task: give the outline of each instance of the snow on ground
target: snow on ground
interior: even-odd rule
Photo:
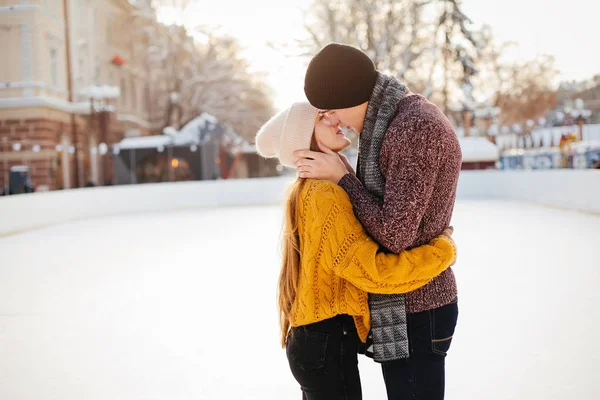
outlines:
[[[300,399],[300,392],[288,369],[284,352],[278,346],[275,287],[279,268],[277,256],[281,217],[279,206],[260,206],[132,215],[70,223],[0,239],[0,398],[10,400],[60,400]],[[459,324],[447,363],[447,399],[529,400],[600,399],[600,310],[600,230],[600,217],[539,207],[522,203],[464,201],[457,204],[454,221],[460,256],[455,270],[459,284]],[[378,365],[362,357],[360,362],[365,400],[386,398]]]

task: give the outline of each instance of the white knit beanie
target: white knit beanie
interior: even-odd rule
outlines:
[[[280,163],[286,167],[295,168],[294,162],[298,160],[293,154],[295,151],[310,148],[315,122],[318,112],[318,110],[307,102],[296,102],[290,107],[278,113],[262,126],[258,132],[256,138],[256,145],[258,153],[265,158],[271,158],[275,157],[279,158]]]

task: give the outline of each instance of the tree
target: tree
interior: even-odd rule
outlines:
[[[310,36],[308,40],[303,41],[302,45],[313,53],[318,49],[330,42],[341,42],[351,44],[360,48],[370,56],[378,69],[401,78],[412,68],[413,64],[426,49],[425,21],[422,14],[429,1],[397,0],[315,0],[306,17],[305,27]]]
[[[170,126],[179,128],[203,112],[210,112],[222,123],[228,125],[244,138],[252,140],[260,125],[266,121],[273,112],[270,93],[263,77],[254,75],[249,72],[249,63],[241,56],[242,50],[235,39],[196,27],[193,31],[178,23],[184,21],[182,16],[189,7],[196,4],[193,0],[161,0],[152,2],[152,6],[141,7],[134,19],[134,32],[141,36],[139,42],[145,44],[142,54],[149,67],[152,85],[148,93],[152,119],[161,129]],[[157,22],[156,10],[165,8],[175,13],[171,17],[173,23],[167,25]]]
[[[504,43],[498,43],[494,40],[491,30],[487,26],[483,30],[480,61],[478,65],[481,70],[476,80],[477,93],[480,98],[487,99],[490,104],[500,109],[499,121],[504,124],[521,124],[530,119],[536,120],[542,117],[551,109],[555,107],[557,101],[555,80],[558,74],[553,57],[548,55],[540,55],[531,60],[521,61],[511,59],[511,52],[517,48],[516,44],[508,42]]]
[[[440,0],[442,9],[438,24],[436,29],[435,40],[438,40],[440,31],[442,37],[440,46],[443,56],[444,81],[443,88],[444,110],[447,114],[449,110],[451,80],[457,81],[456,76],[451,78],[452,64],[458,62],[463,70],[458,74],[460,80],[460,84],[463,94],[463,108],[473,108],[475,101],[473,94],[473,86],[472,77],[477,74],[478,70],[475,66],[475,59],[479,54],[480,43],[476,37],[480,34],[471,30],[470,26],[473,22],[462,12],[460,0]]]
[[[420,92],[429,97],[441,91],[446,110],[449,101],[452,84],[464,79],[469,80],[470,74],[475,72],[473,50],[476,46],[477,41],[469,26],[470,21],[462,11],[459,0],[316,0],[306,13],[305,26],[309,38],[300,42],[306,54],[312,54],[329,42],[341,42],[351,44],[360,48],[370,56],[379,70],[406,82],[413,91]],[[470,63],[471,68],[463,68],[461,74],[461,66]],[[440,75],[443,84],[440,88]]]

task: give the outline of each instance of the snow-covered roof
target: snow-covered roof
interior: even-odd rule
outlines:
[[[500,113],[500,109],[496,107],[487,106],[489,107],[476,108],[474,111],[474,117],[477,118],[492,118],[498,116]]]
[[[460,146],[461,146],[463,162],[474,162],[497,161],[499,160],[499,150],[497,146],[484,137],[467,137],[465,138],[459,138]]]
[[[202,114],[185,125],[174,137],[174,141],[175,145],[186,145],[192,143],[197,144],[207,139],[211,133],[219,129],[219,124],[217,119],[209,113],[203,113]]]
[[[247,142],[244,142],[241,147],[241,152],[245,154],[252,154],[257,153],[257,151],[256,146]]]
[[[195,118],[178,131],[174,128],[170,127],[165,128],[163,135],[124,138],[116,147],[120,149],[131,149],[156,148],[168,146],[180,146],[199,145],[222,129],[215,117],[206,113],[202,113],[199,117]]]
[[[600,140],[591,140],[589,141],[583,141],[577,142],[572,144],[572,148],[577,152],[583,153],[589,150],[591,150],[600,149]]]
[[[154,136],[145,136],[139,137],[125,138],[116,146],[120,149],[138,149],[157,148],[166,146],[171,144],[174,142],[170,136],[162,135],[156,135]]]
[[[456,135],[460,138],[461,138],[465,136],[465,131],[464,127],[459,127],[455,129]],[[476,127],[474,126],[470,128],[469,133],[470,135],[475,136],[479,135],[479,129]]]

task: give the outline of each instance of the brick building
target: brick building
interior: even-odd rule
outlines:
[[[126,137],[144,135],[153,129],[149,122],[148,86],[149,73],[141,55],[146,45],[128,31],[136,7],[133,1],[123,0],[96,1],[92,0],[0,0],[0,52],[2,59],[0,66],[0,186],[6,185],[7,171],[11,166],[29,165],[33,185],[38,188],[56,189],[80,187],[91,181],[97,184],[112,183],[113,176],[110,146]],[[116,98],[100,100],[97,87],[109,89],[103,92],[116,93]]]

